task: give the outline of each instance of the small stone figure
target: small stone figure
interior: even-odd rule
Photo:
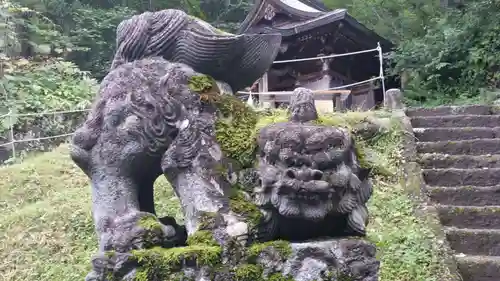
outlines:
[[[272,229],[265,230],[269,238],[304,239],[322,236],[343,235],[364,235],[368,218],[368,212],[365,205],[372,193],[372,187],[368,177],[369,171],[360,167],[356,156],[353,139],[347,130],[339,128],[314,124],[317,115],[311,90],[299,88],[294,91],[290,108],[291,115],[290,122],[274,124],[262,129],[258,137],[259,151],[258,173],[260,178],[253,194],[254,202],[266,213],[267,223]]]

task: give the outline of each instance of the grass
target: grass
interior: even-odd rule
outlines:
[[[0,168],[0,261],[0,280],[74,281],[82,279],[90,269],[90,258],[97,248],[91,216],[90,193],[87,177],[69,160],[67,146],[62,146],[53,151],[29,158],[21,163]],[[399,183],[398,170],[402,162],[401,151],[401,132],[393,122],[386,122],[389,126],[387,131],[372,142],[367,144],[378,155],[373,162],[396,174],[392,176],[376,175],[374,179],[375,192],[369,203],[371,221],[368,227],[368,239],[378,246],[378,256],[381,261],[381,281],[433,281],[444,280],[448,274],[439,251],[440,245],[428,227],[413,214],[414,206]],[[174,216],[181,220],[179,204],[167,182],[161,177],[156,184],[156,199],[159,214]],[[386,112],[352,112],[345,114],[336,114],[331,118],[337,118],[338,123],[348,127],[365,119],[379,120],[376,116],[389,117]]]
[[[67,146],[63,145],[51,152],[41,154],[17,164],[0,168],[0,249],[0,280],[4,281],[30,280],[45,281],[53,280],[64,281],[81,280],[90,271],[90,258],[97,247],[91,215],[90,189],[87,178],[69,159]],[[159,214],[180,217],[179,204],[166,180],[160,178],[156,183],[156,196]]]

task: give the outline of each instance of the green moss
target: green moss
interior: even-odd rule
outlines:
[[[156,231],[161,231],[162,229],[162,227],[160,223],[157,218],[152,215],[150,216],[148,216],[140,218],[138,224],[143,228],[147,230]]]
[[[212,104],[216,103],[220,98],[220,91],[215,80],[211,77],[207,75],[196,75],[189,78],[188,82],[188,86],[190,90],[196,92],[200,94],[200,100],[207,103]]]
[[[196,232],[189,236],[187,240],[187,244],[190,246],[200,245],[219,246],[217,242],[214,238],[212,232],[207,230],[201,230]]]
[[[222,250],[220,246],[198,245],[192,245],[192,246],[172,248],[167,249],[159,247],[155,247],[150,249],[138,250],[132,251],[132,258],[139,263],[140,268],[138,278],[136,275],[136,281],[159,280],[171,280],[180,274],[182,264],[187,261],[196,261],[198,266],[215,266],[221,262],[221,254]]]
[[[342,273],[341,273],[337,275],[337,278],[333,279],[333,278],[330,280],[341,281],[355,281],[355,280],[352,276]]]
[[[193,91],[200,93],[205,93],[211,91],[215,83],[215,80],[211,77],[207,75],[197,75],[190,77],[188,81],[188,87]]]
[[[199,218],[200,223],[199,225],[199,229],[202,230],[212,229],[215,225],[215,221],[217,217],[217,213],[211,212],[204,212],[200,214],[200,220]]]
[[[149,273],[147,268],[141,268],[137,270],[135,276],[134,281],[148,281],[149,279]]]
[[[107,258],[111,258],[115,255],[115,251],[111,250],[112,251],[107,251],[106,250],[105,255]]]
[[[221,95],[219,100],[217,100],[216,105],[219,113],[219,117],[216,123],[216,138],[222,150],[226,156],[238,162],[239,166],[242,168],[252,167],[255,161],[255,154],[257,146],[255,135],[255,126],[257,122],[257,113],[240,100],[233,96],[227,95]]]
[[[284,276],[280,273],[274,273],[268,277],[266,281],[294,281],[294,278],[290,276]]]
[[[262,278],[263,269],[262,266],[253,264],[245,264],[238,266],[234,271],[235,281],[252,281],[261,280]]]
[[[266,126],[273,124],[285,122],[289,121],[290,114],[289,113],[287,109],[277,108],[279,109],[273,109],[272,111],[264,113],[264,114],[260,116],[256,125],[255,128],[256,133],[258,133],[260,129],[264,128]]]
[[[248,248],[248,256],[250,260],[255,259],[263,252],[267,249],[272,248],[276,250],[280,255],[283,259],[285,259],[291,256],[292,252],[291,246],[289,241],[279,240],[275,240],[277,241],[271,241],[263,243],[256,243],[252,245]]]
[[[232,193],[229,198],[230,202],[230,207],[233,212],[240,215],[244,216],[248,220],[247,222],[251,228],[259,224],[262,218],[262,214],[258,208],[254,203],[250,202],[243,196],[242,192],[237,188],[233,188]]]

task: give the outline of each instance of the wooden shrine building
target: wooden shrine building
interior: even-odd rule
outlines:
[[[239,33],[280,33],[283,37],[280,51],[275,61],[283,61],[363,51],[374,49],[380,44],[383,52],[388,52],[393,48],[393,44],[362,25],[347,13],[345,9],[330,10],[319,0],[256,0],[255,4],[240,27]],[[369,53],[355,54],[332,58],[274,64],[263,79],[259,83],[260,92],[267,92],[290,91],[298,87],[305,87],[314,90],[325,90],[366,80],[379,76],[380,64],[378,53],[374,51]],[[323,99],[329,99],[334,108],[339,101],[337,94],[349,92],[347,106],[351,108],[370,109],[383,102],[383,93],[380,80],[356,85],[330,95],[321,95]],[[286,102],[281,95],[259,95],[260,101]],[[385,79],[386,87],[397,87],[392,79]]]

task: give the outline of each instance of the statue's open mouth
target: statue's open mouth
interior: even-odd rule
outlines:
[[[277,209],[280,215],[291,218],[298,217],[314,220],[318,220],[324,218],[334,207],[335,190],[329,183],[323,180],[319,180],[303,181],[286,177],[276,184],[270,197],[272,205]]]

